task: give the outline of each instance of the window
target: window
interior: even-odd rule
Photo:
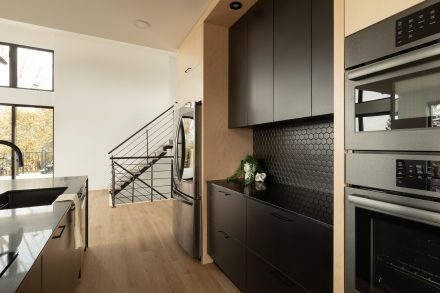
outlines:
[[[0,86],[15,88],[40,90],[53,91],[53,51],[42,49],[34,48],[11,44],[0,44]]]
[[[1,139],[13,142],[20,148],[23,154],[24,168],[17,168],[17,158],[12,149],[4,145],[0,145],[0,180],[5,179],[10,179],[12,175],[17,178],[31,178],[52,177],[54,169],[53,134],[53,108],[49,107],[42,107],[15,105],[0,105],[0,135]],[[14,169],[16,173],[12,174]]]
[[[10,64],[10,58],[9,60],[10,50],[10,46],[4,45],[0,45],[0,58],[1,56],[0,63],[0,86],[9,86],[10,84],[10,70],[8,64]]]

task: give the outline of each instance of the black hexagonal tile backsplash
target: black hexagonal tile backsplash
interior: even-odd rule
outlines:
[[[305,188],[327,193],[333,194],[333,119],[313,121],[297,123],[299,122],[293,122],[278,124],[258,126],[254,127],[253,136],[253,140],[254,156],[261,161],[268,175],[268,180],[277,183]]]

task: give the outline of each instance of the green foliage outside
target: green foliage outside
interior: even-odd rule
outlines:
[[[53,110],[44,108],[20,107],[16,107],[16,137],[15,142],[25,155],[25,171],[31,172],[35,172],[42,168],[41,159],[43,151],[45,154],[45,158],[49,160],[53,160]],[[0,106],[0,139],[3,140],[11,141],[12,126],[12,106]],[[0,164],[4,164],[9,165],[11,149],[0,144]]]

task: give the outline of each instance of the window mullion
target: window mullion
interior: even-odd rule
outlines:
[[[17,71],[18,73],[17,64],[17,46],[13,45],[11,45],[10,48],[10,67],[9,65],[10,73],[10,87],[13,88],[17,88]]]
[[[11,130],[12,130],[11,137],[11,142],[15,144],[16,144],[16,106],[12,106],[11,121],[12,125]],[[11,171],[12,177],[10,178],[15,179],[16,177],[16,155],[15,151],[11,149]]]

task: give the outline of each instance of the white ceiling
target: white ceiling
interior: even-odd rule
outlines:
[[[100,37],[135,44],[156,48],[175,51],[190,31],[209,4],[211,0],[12,0],[0,0],[0,18],[4,18],[17,21],[63,30]],[[135,19],[142,19],[147,21],[152,25],[146,29],[139,29],[134,24]]]

